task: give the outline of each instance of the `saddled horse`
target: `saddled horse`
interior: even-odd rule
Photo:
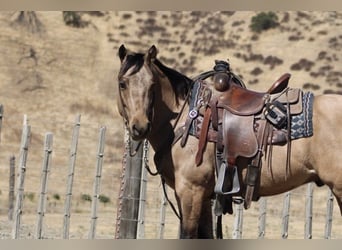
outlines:
[[[145,53],[132,52],[123,45],[119,48],[118,54],[121,62],[121,66],[118,76],[118,109],[126,125],[133,140],[141,141],[146,138],[150,143],[155,153],[154,160],[158,172],[169,187],[174,189],[175,196],[180,214],[181,232],[180,238],[213,238],[211,201],[213,197],[216,179],[215,171],[216,167],[215,143],[208,142],[204,146],[200,161],[196,159],[198,155],[199,141],[195,136],[189,136],[185,142],[178,140],[178,131],[185,126],[190,111],[189,96],[194,84],[193,80],[175,70],[164,65],[157,58],[157,50],[154,45]],[[291,157],[288,163],[288,147],[284,145],[272,146],[272,166],[261,168],[257,190],[258,196],[267,196],[279,194],[313,181],[321,185],[326,184],[332,191],[342,212],[342,155],[340,151],[342,147],[342,96],[336,95],[319,95],[314,98],[312,124],[315,132],[311,136],[291,141]],[[241,184],[245,182],[243,176],[247,170],[244,166],[240,171],[239,177]],[[243,184],[239,193],[243,193],[247,190]],[[262,157],[262,163],[266,165],[267,158]]]

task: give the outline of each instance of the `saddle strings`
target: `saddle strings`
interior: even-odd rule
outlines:
[[[288,98],[288,88],[286,92],[287,104],[287,118],[288,122],[287,129],[288,138],[287,151],[286,168],[286,172],[285,179],[287,179],[287,178],[290,173],[290,166],[291,148],[291,121],[290,106]]]
[[[289,88],[288,87],[285,89],[274,98],[272,99],[276,99],[280,96],[285,93],[287,100],[286,108],[287,114],[287,119],[288,123],[287,128],[287,154],[286,158],[285,175],[285,179],[286,181],[290,173],[290,169],[291,163],[290,165],[291,153],[291,116],[290,112],[291,110],[288,98],[288,92]],[[267,162],[268,170],[271,175],[273,175],[272,167],[273,149],[273,145],[269,145],[269,150],[265,153],[268,155],[267,158]]]

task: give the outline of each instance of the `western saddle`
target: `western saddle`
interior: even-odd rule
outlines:
[[[243,202],[246,209],[250,207],[251,200],[258,200],[257,188],[261,167],[262,157],[267,155],[267,150],[274,145],[288,145],[288,154],[287,169],[288,169],[291,149],[290,128],[291,115],[302,113],[302,90],[288,88],[290,74],[284,74],[271,86],[267,92],[258,92],[247,89],[241,80],[231,72],[228,62],[222,61],[215,61],[214,71],[208,72],[198,77],[195,81],[203,85],[199,104],[194,106],[189,115],[183,129],[181,145],[184,146],[189,133],[189,126],[196,126],[194,134],[199,140],[195,163],[200,166],[207,141],[216,142],[216,166],[217,180],[215,188],[216,198],[215,212],[217,216],[227,212],[232,214],[232,202]],[[208,90],[208,86],[203,80],[209,76],[213,76],[215,91]],[[247,159],[247,166],[240,166],[239,157]],[[247,168],[246,176],[242,177],[242,168]]]

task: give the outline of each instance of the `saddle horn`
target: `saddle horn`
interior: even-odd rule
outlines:
[[[223,92],[229,89],[231,78],[230,70],[230,66],[228,62],[219,60],[215,60],[214,72],[215,72],[213,79],[215,89],[218,91]]]

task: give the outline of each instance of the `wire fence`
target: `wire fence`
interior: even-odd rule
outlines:
[[[3,177],[0,182],[0,238],[75,239],[95,238],[102,239],[114,239],[118,233],[117,218],[120,207],[121,192],[123,177],[122,172],[127,153],[127,147],[122,127],[93,124],[83,124],[79,115],[73,121],[61,122],[45,121],[53,126],[56,133],[39,131],[46,126],[34,126],[39,123],[31,119],[21,119],[16,123],[3,123],[1,127],[0,173]],[[335,202],[329,190],[325,188],[317,188],[313,183],[281,195],[261,199],[246,211],[236,204],[234,208],[234,215],[223,216],[223,238],[268,238],[274,239],[308,238],[342,238],[342,223],[338,209],[334,209]],[[179,230],[179,222],[163,195],[160,178],[151,176],[142,171],[142,178],[138,178],[143,191],[139,192],[138,218],[130,219],[138,226],[133,238],[156,239],[164,238],[169,239],[178,238]],[[137,162],[143,163],[152,158],[153,150],[148,150],[145,145],[143,154],[137,158]],[[169,198],[175,203],[172,190],[168,189]],[[19,132],[11,137],[6,134],[10,130]],[[117,136],[117,130],[122,130],[121,136]],[[132,199],[130,192],[125,199]],[[78,140],[74,137],[78,132]],[[72,183],[72,189],[67,187]],[[43,118],[38,121],[44,122]],[[67,139],[61,137],[66,135]]]

